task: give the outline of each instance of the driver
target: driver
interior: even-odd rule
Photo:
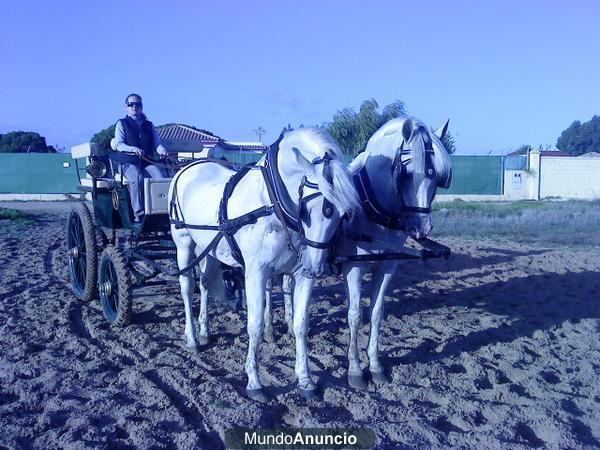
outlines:
[[[157,160],[157,155],[166,156],[168,151],[162,146],[160,139],[152,122],[148,121],[143,111],[142,98],[137,94],[131,94],[126,97],[126,117],[117,121],[115,128],[116,152],[111,153],[111,159],[116,162],[117,170],[129,183],[129,193],[134,214],[134,229],[140,231],[144,215],[143,178],[163,178],[161,169],[146,159]]]

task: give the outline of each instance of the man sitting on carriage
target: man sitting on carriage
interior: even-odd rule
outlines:
[[[151,162],[158,160],[160,156],[167,156],[167,150],[162,145],[153,123],[148,120],[143,112],[142,98],[137,94],[131,94],[126,97],[126,117],[117,121],[115,128],[116,151],[111,154],[111,159],[115,164],[115,170],[123,177],[127,179],[129,186],[129,193],[134,214],[134,229],[141,229],[144,213],[143,182],[144,178],[162,178],[163,174],[160,168]]]

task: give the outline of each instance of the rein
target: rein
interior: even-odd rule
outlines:
[[[189,165],[199,161],[212,162],[216,163],[222,166],[236,171],[248,168],[258,170],[257,164],[242,164],[217,158],[205,157],[197,158],[191,161],[185,162],[178,162],[166,163],[166,158],[164,157],[158,160],[144,156],[140,156],[140,160],[148,162],[161,168],[171,169],[172,168],[181,169],[186,167]]]

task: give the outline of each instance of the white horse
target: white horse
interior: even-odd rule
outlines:
[[[337,255],[374,255],[399,250],[405,242],[408,235],[417,240],[426,238],[432,228],[430,213],[432,201],[438,186],[448,188],[451,181],[451,169],[449,156],[441,141],[447,130],[448,123],[434,133],[430,133],[422,122],[408,116],[401,116],[386,123],[371,137],[364,152],[360,154],[350,163],[349,168],[355,175],[363,206],[363,212],[352,216],[349,221],[343,223],[342,233],[335,250]],[[348,380],[350,386],[360,389],[366,389],[367,383],[360,367],[358,347],[358,332],[361,321],[360,303],[363,272],[373,270],[371,299],[371,319],[368,348],[369,368],[372,380],[378,384],[390,381],[379,359],[378,344],[385,292],[398,265],[396,260],[378,262],[344,263],[342,269],[345,279],[348,302],[348,321],[350,329]],[[284,291],[286,319],[289,324],[291,302],[288,293],[292,280],[284,276]],[[266,339],[272,339],[272,333],[269,323],[272,319],[270,306],[266,308]]]
[[[296,287],[293,323],[298,357],[295,368],[300,392],[305,398],[316,398],[316,386],[311,378],[306,357],[307,309],[315,278],[326,271],[329,246],[343,215],[350,214],[360,207],[357,192],[348,171],[342,163],[341,151],[330,136],[318,129],[304,128],[286,134],[259,164],[260,170],[250,170],[241,177],[232,175],[232,171],[214,162],[195,163],[180,171],[173,179],[169,192],[171,206],[172,236],[177,248],[177,262],[181,271],[198,259],[207,256],[201,289],[200,335],[202,344],[208,340],[207,291],[217,260],[234,267],[244,267],[247,310],[248,351],[245,367],[248,378],[246,390],[249,397],[259,401],[268,401],[258,375],[258,348],[262,331],[266,281],[276,273],[293,273]],[[179,276],[186,315],[185,335],[188,347],[197,348],[198,342],[192,316],[192,300],[195,284],[193,275],[188,271]],[[228,236],[218,237],[219,231],[228,230]],[[223,213],[222,198],[229,197]],[[229,180],[237,177],[237,185],[228,184]],[[255,217],[248,218],[248,212],[258,212]],[[230,218],[241,218],[237,223]]]

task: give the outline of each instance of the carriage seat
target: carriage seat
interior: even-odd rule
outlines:
[[[171,178],[144,178],[144,209],[146,215],[161,214],[168,214],[168,207],[167,196]],[[127,179],[117,172],[115,172],[114,180],[126,183],[128,183]],[[114,152],[116,150],[116,139],[112,137],[110,145]]]
[[[96,157],[107,165],[107,173],[105,177],[95,178],[96,184],[96,188],[109,188],[114,187],[115,181],[126,185],[130,182],[119,173],[114,171],[111,163],[107,155],[98,155],[96,149],[96,143],[84,143],[71,148],[71,155],[73,159],[80,159],[85,158],[85,166],[87,167],[91,161],[92,157]],[[167,196],[171,178],[145,178],[144,182],[145,214],[149,215],[160,214],[168,214],[168,207]],[[80,185],[86,187],[93,187],[94,183],[94,179],[85,171],[85,177],[80,177]],[[111,141],[111,148],[116,149],[116,141],[113,137]]]

